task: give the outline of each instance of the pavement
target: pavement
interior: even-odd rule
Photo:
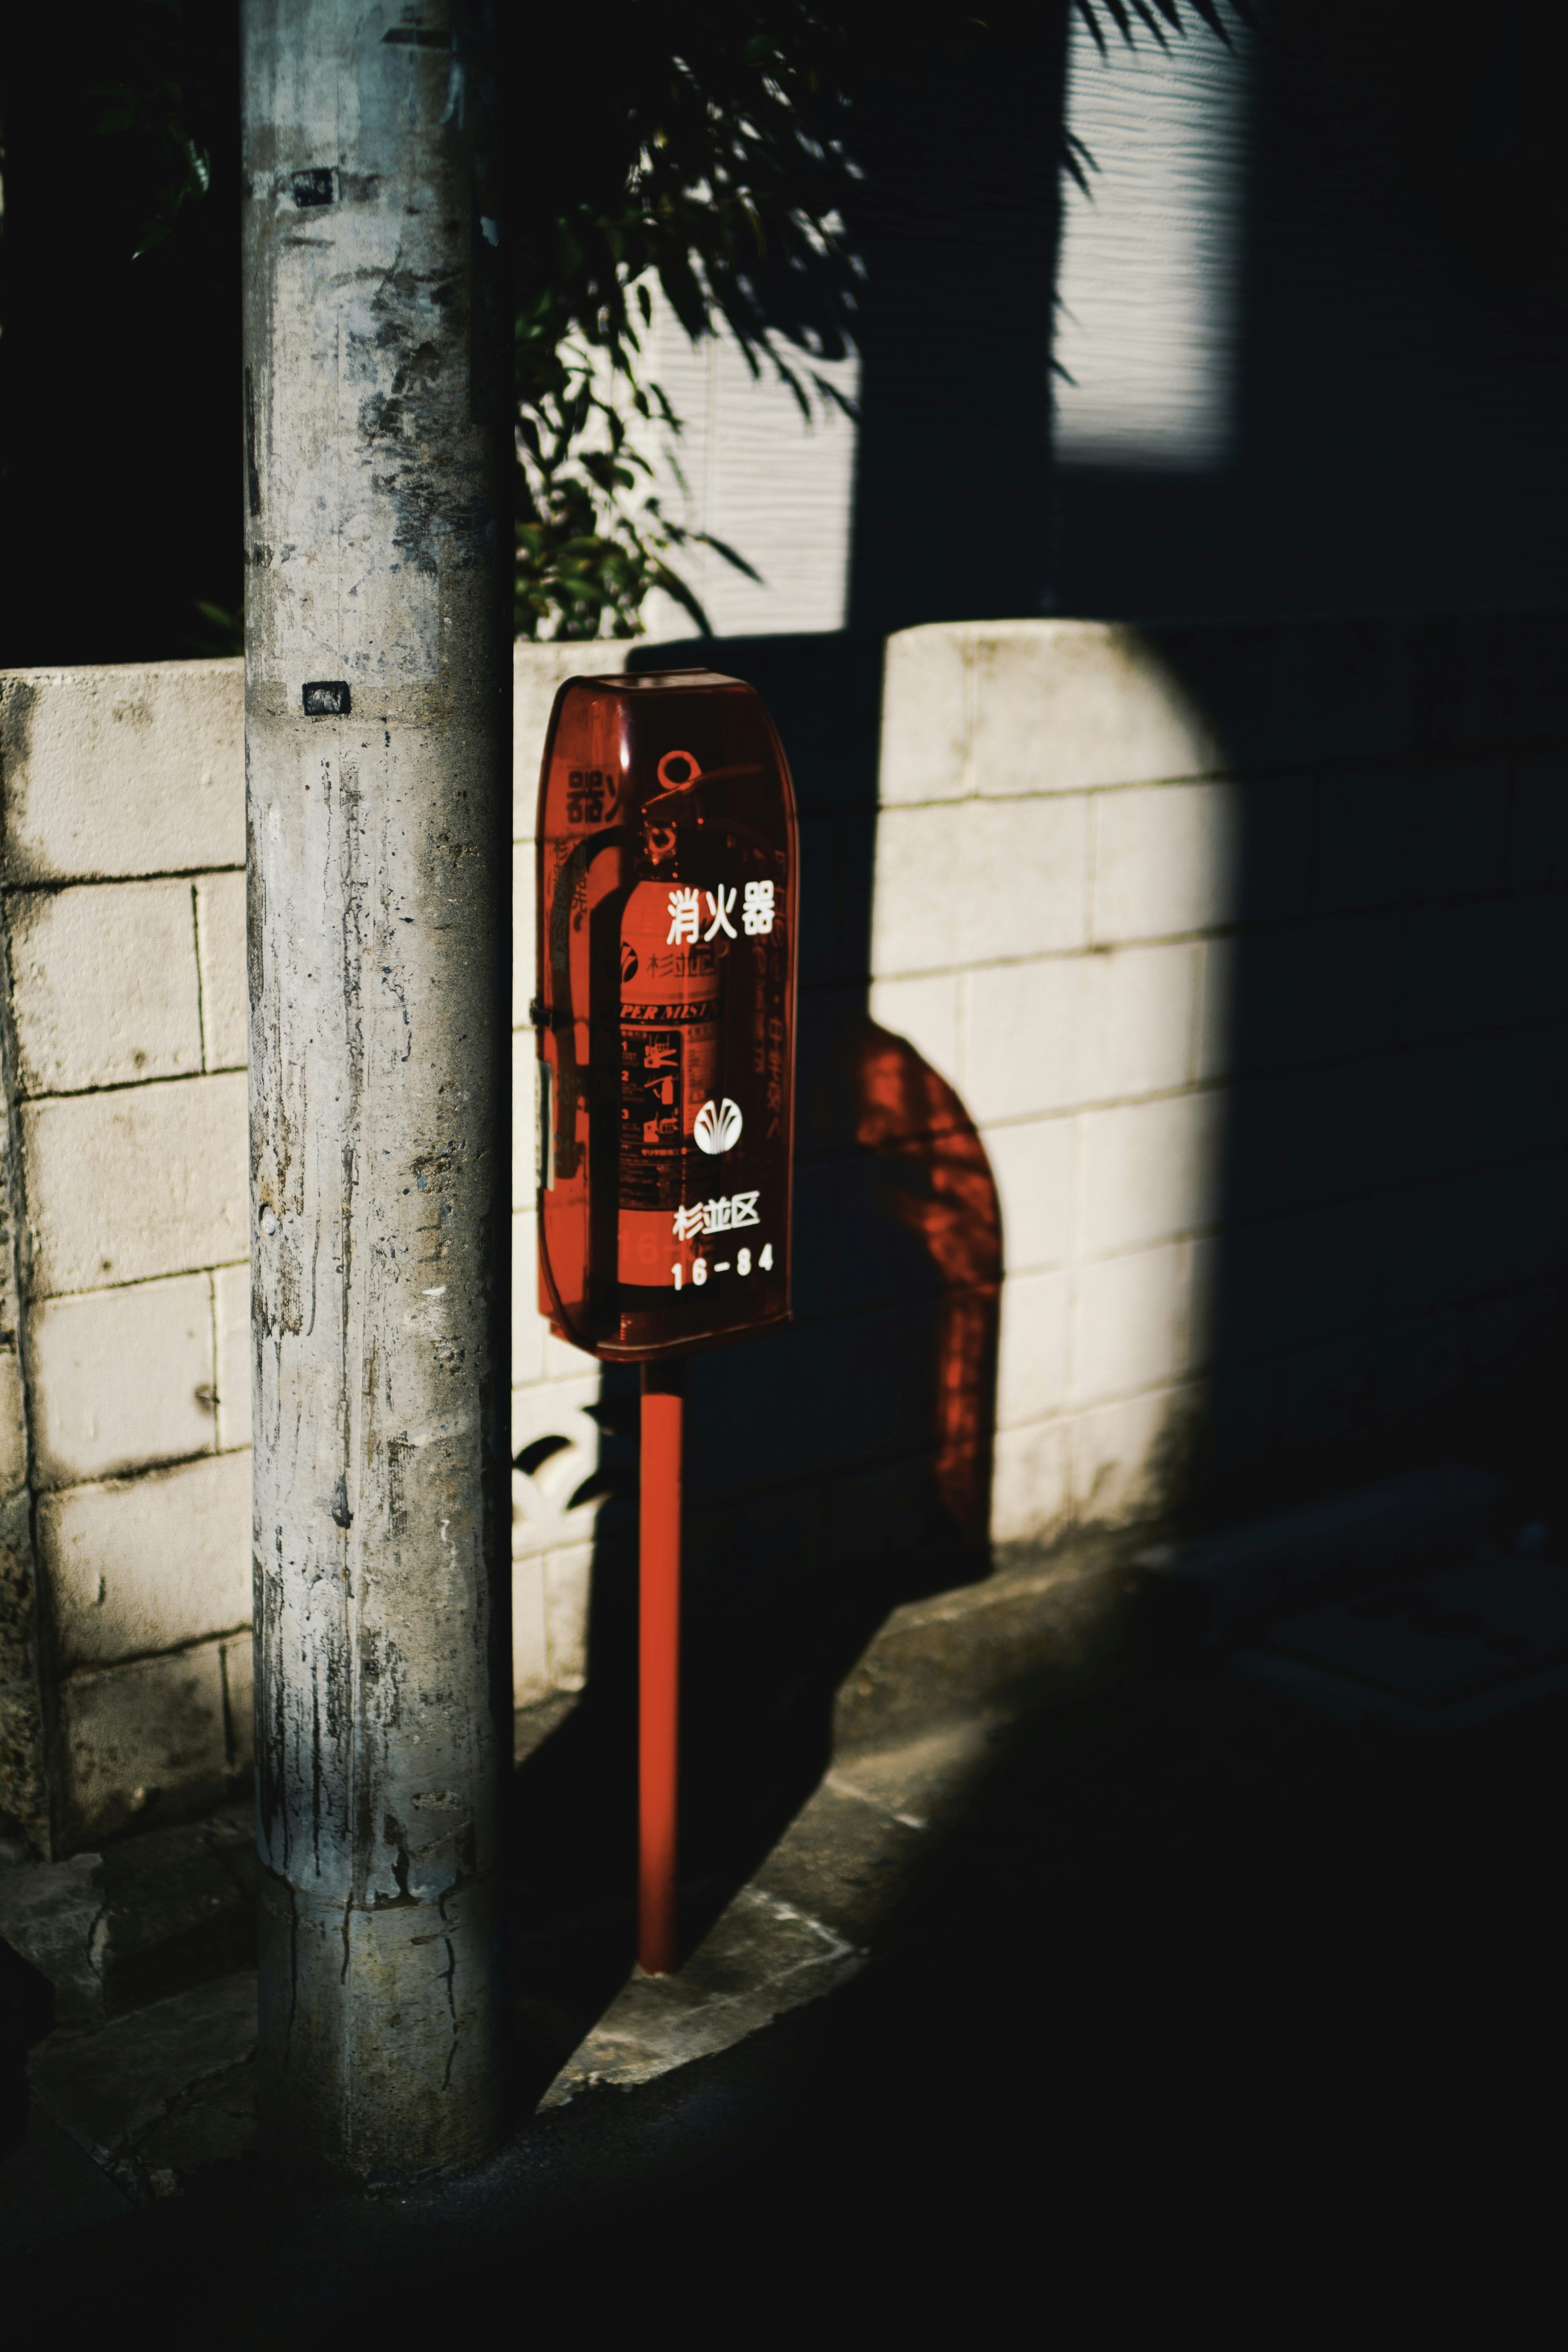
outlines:
[[[337,2336],[345,2319],[448,2320],[469,2305],[504,2315],[788,2317],[964,2306],[971,2326],[1003,2324],[1012,2296],[1103,2326],[1147,2291],[1242,2299],[1267,2275],[1268,2335],[1338,2291],[1341,2327],[1408,2252],[1411,2285],[1460,2272],[1495,2221],[1514,2242],[1492,2281],[1491,2326],[1555,2227],[1564,1938],[1555,1855],[1568,1722],[1568,1571],[1547,1528],[1513,1525],[1495,1481],[1458,1469],[1427,1474],[1178,1550],[1091,1543],[894,1613],[841,1692],[831,1764],[819,1788],[670,1980],[626,1979],[544,2081],[539,2107],[496,2158],[460,2179],[380,2198],[301,2199],[248,2152],[243,1972],[195,1973],[179,1992],[115,2009],[112,1963],[77,1988],[78,2017],[35,2049],[29,2138],[0,2168],[7,2309],[69,2292],[83,2317],[188,2291],[236,2342]],[[217,1901],[227,1828],[184,1834],[184,1877]],[[24,1912],[41,1956],[47,1904],[0,1892],[8,1941]],[[170,2096],[157,2053],[180,2048],[186,2074]],[[79,1921],[95,1897],[81,1857],[73,1868]],[[116,1914],[99,1906],[97,1947],[113,1952]]]

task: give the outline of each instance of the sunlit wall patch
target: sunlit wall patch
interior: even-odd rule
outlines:
[[[1141,28],[1132,47],[1111,35],[1103,54],[1075,13],[1069,47],[1066,119],[1083,163],[1088,193],[1064,173],[1053,389],[1056,452],[1066,461],[1182,468],[1214,467],[1226,459],[1235,433],[1236,362],[1249,35],[1231,17],[1229,47],[1194,22],[1184,38],[1172,31],[1163,47]]]

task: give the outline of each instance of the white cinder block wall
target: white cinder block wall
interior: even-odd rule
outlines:
[[[600,1432],[588,1412],[599,1394],[599,1373],[595,1361],[553,1337],[537,1307],[536,1244],[535,1043],[527,1011],[534,991],[535,820],[542,747],[554,696],[560,682],[573,675],[605,674],[623,667],[626,646],[612,643],[519,645],[514,656],[513,837],[514,841],[512,1416],[514,1455],[544,1440],[564,1440],[529,1474],[513,1475],[513,1647],[515,1696],[520,1707],[583,1685],[592,1549],[598,1503],[573,1499],[598,1468]]]
[[[983,1136],[1002,1197],[1005,1261],[993,1531],[1002,1542],[1045,1538],[1072,1519],[1123,1520],[1152,1506],[1163,1441],[1202,1358],[1205,1233],[1215,1224],[1219,1116],[1204,1024],[1214,1010],[1213,935],[1228,920],[1233,860],[1229,787],[1202,780],[1222,763],[1214,729],[1135,632],[1090,623],[1029,621],[983,626],[928,625],[890,639],[886,676],[872,938],[873,1015],[912,1041],[959,1093]]]
[[[43,1840],[65,1850],[185,1794],[216,1795],[247,1767],[250,1742],[249,1407],[242,665],[234,661],[11,676],[3,681],[4,871],[9,1207],[7,1339],[21,1368],[3,1442],[11,1472],[9,1654],[0,1667],[10,1809]]]
[[[952,1081],[983,1133],[1003,1198],[1005,1265],[994,1529],[1001,1542],[1043,1541],[1076,1520],[1131,1521],[1156,1509],[1205,1391],[1226,1388],[1246,1445],[1327,1437],[1432,1394],[1510,1347],[1562,1273],[1568,1126],[1541,1073],[1568,1014],[1560,948],[1568,856],[1562,717],[1543,688],[1559,636],[1482,621],[1192,633],[1188,647],[1099,624],[1040,621],[917,628],[887,646],[872,926],[871,1011]],[[221,1788],[247,1763],[249,1481],[241,670],[221,661],[3,678],[7,1245],[0,1265],[0,1805],[60,1852]],[[560,678],[625,656],[611,645],[517,648],[513,1439],[515,1681],[520,1706],[581,1685],[599,1451],[597,1368],[552,1338],[534,1307],[531,829],[542,735]]]

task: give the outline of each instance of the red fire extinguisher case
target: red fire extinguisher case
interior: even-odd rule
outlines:
[[[561,1337],[604,1360],[646,1361],[747,1336],[788,1320],[798,859],[793,786],[784,751],[759,696],[747,684],[703,669],[569,679],[558,692],[544,751],[537,825],[537,986],[533,1010],[539,1052],[539,1263],[542,1307]]]

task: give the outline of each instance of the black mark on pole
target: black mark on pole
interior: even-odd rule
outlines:
[[[395,27],[383,34],[383,45],[398,45],[434,49],[448,50],[456,46],[450,35],[444,32],[415,27]]]
[[[247,365],[244,372],[244,398],[246,452],[248,511],[252,518],[259,517],[261,510],[261,498],[257,452],[256,404],[253,370]]]
[[[331,716],[343,717],[351,714],[351,695],[348,682],[341,681],[305,682],[302,688],[303,710],[307,717]]]
[[[334,171],[329,167],[318,167],[293,173],[290,184],[292,197],[297,206],[306,208],[330,205],[334,200]]]

